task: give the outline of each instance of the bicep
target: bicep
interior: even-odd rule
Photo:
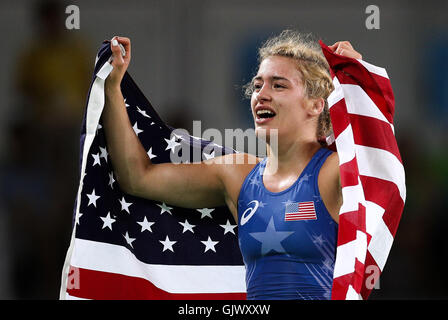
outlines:
[[[220,206],[225,204],[224,191],[224,187],[216,164],[208,162],[199,162],[201,163],[181,164],[174,164],[170,163],[154,164],[147,168],[140,179],[138,186],[133,193],[136,196],[158,201],[177,206],[188,208],[199,208]]]

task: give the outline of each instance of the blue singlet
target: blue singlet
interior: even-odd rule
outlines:
[[[263,184],[263,174],[267,158],[256,165],[245,179],[240,192],[238,202],[239,234],[239,243],[246,269],[247,299],[330,299],[336,250],[338,224],[333,220],[322,201],[318,187],[318,175],[321,167],[332,151],[322,148],[316,152],[295,183],[285,190],[277,193],[268,191]]]

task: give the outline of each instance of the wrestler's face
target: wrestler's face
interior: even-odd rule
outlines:
[[[251,99],[251,108],[255,123],[255,132],[259,136],[261,129],[265,129],[269,137],[269,129],[277,129],[279,138],[286,134],[292,134],[301,128],[301,124],[307,120],[307,114],[305,106],[308,102],[303,86],[301,74],[298,70],[295,61],[291,58],[279,56],[272,56],[263,60],[260,65],[257,75],[253,78],[253,86],[254,90]]]

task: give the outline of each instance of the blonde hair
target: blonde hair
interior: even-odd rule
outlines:
[[[323,98],[325,103],[323,112],[319,115],[318,124],[316,135],[319,140],[329,135],[332,130],[327,99],[334,88],[332,80],[330,75],[328,62],[321,51],[320,47],[310,34],[306,35],[290,30],[285,30],[278,35],[267,40],[259,49],[259,56],[258,60],[260,64],[265,59],[271,56],[280,56],[292,58],[297,62],[297,69],[301,74],[305,93],[308,98]],[[252,94],[254,90],[252,82],[245,85],[245,95],[249,98]]]

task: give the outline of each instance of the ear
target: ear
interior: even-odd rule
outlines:
[[[311,98],[313,99],[309,99],[310,105],[309,103],[308,111],[311,116],[319,116],[320,112],[321,114],[323,110],[325,105],[325,102],[323,98]]]

